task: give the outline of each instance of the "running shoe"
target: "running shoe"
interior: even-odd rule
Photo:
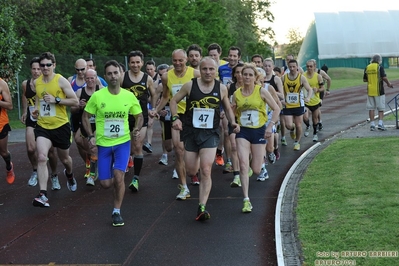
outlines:
[[[276,160],[279,160],[280,158],[280,153],[278,149],[276,149],[275,148],[274,153],[276,157]]]
[[[189,189],[184,187],[183,185],[179,184],[178,188],[180,189],[180,192],[176,197],[177,200],[185,200],[191,196],[190,193]]]
[[[134,192],[138,192],[139,190],[139,180],[137,176],[134,176],[129,186],[129,189],[133,190],[131,191]]]
[[[132,156],[129,156],[128,167],[128,168],[132,168],[134,165],[133,159]]]
[[[236,175],[231,183],[230,182],[230,187],[234,188],[235,187],[241,187],[241,183],[239,175]]]
[[[172,179],[178,179],[178,175],[176,169],[173,170]]]
[[[52,186],[51,189],[54,190],[60,190],[61,188],[61,186],[59,182],[58,175],[52,175],[50,179],[51,179]]]
[[[7,174],[6,176],[6,180],[8,184],[12,184],[15,180],[15,174],[13,168],[13,164],[11,161],[11,168],[10,170],[6,170]]]
[[[249,200],[245,200],[243,201],[243,205],[242,212],[245,213],[249,213],[251,212],[253,207],[252,206],[251,202]]]
[[[199,221],[204,221],[210,219],[210,215],[209,212],[205,210],[205,206],[204,205],[200,205],[198,208],[196,220]]]
[[[200,182],[197,175],[196,175],[192,177],[191,178],[191,184],[194,185],[199,185],[200,183]]]
[[[313,142],[318,142],[318,136],[316,133],[313,137]]]
[[[261,181],[262,182],[269,178],[267,170],[264,166],[261,170],[261,171],[257,178],[257,181]]]
[[[234,172],[233,171],[232,163],[229,161],[227,161],[223,170],[223,174],[230,173]]]
[[[285,137],[284,137],[282,138],[281,139],[281,143],[283,146],[287,146],[288,145]]]
[[[168,164],[168,158],[166,154],[163,154],[159,161],[159,164],[167,166]]]
[[[33,206],[38,207],[48,207],[50,206],[48,202],[48,199],[44,194],[40,193],[37,197],[33,199]]]
[[[295,125],[294,123],[293,128],[290,132],[290,135],[293,140],[297,139],[296,138],[296,130]]]
[[[95,177],[90,175],[87,179],[86,181],[86,185],[89,186],[95,186],[94,178]]]
[[[321,131],[323,128],[323,126],[321,122],[319,122],[318,125],[318,131]]]
[[[299,142],[295,142],[294,145],[294,150],[299,151],[300,149],[300,143]]]
[[[251,167],[249,168],[248,177],[251,177],[253,175],[253,171]]]
[[[307,126],[305,130],[304,135],[306,137],[308,137],[310,133],[310,126]]]
[[[221,166],[225,165],[224,164],[224,162],[223,155],[216,155],[215,160],[216,165]]]
[[[276,155],[274,153],[270,153],[269,155],[268,153],[268,161],[272,164],[274,164],[276,161]]]
[[[370,127],[370,131],[375,131],[375,125],[371,125]]]
[[[77,189],[77,184],[76,180],[72,175],[72,178],[68,178],[67,176],[66,169],[64,169],[64,174],[67,178],[67,186],[68,190],[73,191],[71,192],[75,192]]]
[[[90,167],[85,169],[87,170],[86,171],[84,177],[86,180],[90,175]]]
[[[143,144],[142,149],[148,153],[153,153],[152,146],[150,143],[147,142]]]
[[[377,126],[378,130],[385,131],[387,130],[383,124],[378,124],[378,128]]]
[[[37,185],[38,181],[38,176],[36,171],[33,171],[28,181],[28,185],[33,187]]]
[[[123,226],[124,224],[124,222],[120,214],[121,213],[113,213],[112,216],[112,221],[114,222],[111,224],[115,227]]]

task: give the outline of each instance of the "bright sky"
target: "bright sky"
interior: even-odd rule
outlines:
[[[260,22],[260,25],[266,25],[271,27],[275,31],[277,43],[281,44],[288,43],[287,34],[290,29],[295,29],[299,31],[302,37],[306,37],[306,32],[310,24],[314,19],[313,12],[328,12],[351,11],[361,11],[365,10],[370,11],[393,10],[399,10],[399,1],[395,0],[328,0],[330,1],[322,0],[272,0],[271,11],[275,18],[275,22],[271,24],[267,22]]]

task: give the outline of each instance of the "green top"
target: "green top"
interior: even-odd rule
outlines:
[[[130,136],[128,120],[128,114],[136,115],[142,113],[142,110],[136,97],[131,92],[121,89],[119,93],[115,95],[110,93],[107,86],[102,89],[93,93],[85,108],[85,111],[96,116],[96,144],[100,146],[109,147],[124,143],[130,140]]]

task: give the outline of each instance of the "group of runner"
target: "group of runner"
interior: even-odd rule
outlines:
[[[31,187],[39,184],[39,193],[33,200],[33,206],[48,207],[47,184],[50,176],[52,190],[59,190],[61,186],[57,173],[56,149],[60,161],[64,166],[67,188],[72,192],[78,190],[69,150],[73,136],[80,155],[86,166],[86,185],[94,186],[97,179],[104,188],[114,187],[114,208],[112,212],[112,226],[125,225],[120,211],[125,191],[124,176],[126,171],[133,167],[134,174],[128,188],[135,192],[139,191],[140,174],[144,161],[143,150],[152,154],[152,122],[158,117],[162,126],[162,154],[159,164],[168,165],[168,152],[174,150],[175,160],[174,178],[179,178],[179,193],[175,199],[184,200],[191,195],[186,181],[189,175],[192,185],[199,185],[199,203],[196,220],[202,221],[211,218],[206,206],[212,184],[211,171],[214,163],[223,167],[223,173],[233,173],[231,187],[242,187],[243,199],[242,212],[247,213],[253,209],[249,196],[249,177],[255,172],[258,181],[264,181],[269,177],[265,165],[275,163],[280,157],[278,144],[287,145],[283,128],[288,129],[294,141],[294,150],[300,150],[300,138],[309,135],[310,124],[308,114],[312,112],[313,141],[317,141],[317,131],[322,129],[320,116],[321,94],[324,90],[323,79],[327,80],[327,93],[332,82],[325,71],[316,70],[316,60],[308,60],[305,73],[293,58],[287,57],[287,69],[276,68],[272,59],[254,55],[250,63],[242,63],[240,47],[230,46],[226,60],[220,59],[222,48],[215,43],[208,46],[207,55],[203,56],[201,47],[195,44],[189,46],[187,50],[179,49],[172,52],[172,67],[162,63],[155,69],[155,62],[149,61],[144,64],[144,55],[139,51],[131,51],[128,56],[128,69],[116,61],[108,61],[104,67],[105,80],[97,75],[95,61],[91,59],[78,59],[75,64],[76,74],[67,79],[55,73],[56,61],[54,55],[47,51],[30,62],[32,77],[22,83],[24,92],[22,121],[26,126],[26,143],[28,156],[33,170],[28,182]],[[4,151],[4,138],[0,140],[1,154],[7,164],[7,182],[12,183],[15,177],[10,154]],[[0,81],[3,103],[12,102],[3,85]],[[6,109],[12,108],[12,103],[0,107]],[[49,175],[47,162],[52,170]],[[66,107],[70,107],[70,118]],[[146,73],[141,70],[145,64]],[[305,133],[301,131],[305,123]]]

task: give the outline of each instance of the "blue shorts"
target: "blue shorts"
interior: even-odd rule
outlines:
[[[250,142],[252,144],[266,144],[266,139],[264,138],[266,127],[265,125],[259,128],[252,128],[240,127],[240,132],[236,134],[236,139],[239,138],[243,138]]]
[[[98,146],[98,177],[99,181],[113,178],[113,170],[119,170],[125,172],[126,170],[130,154],[130,140],[121,144],[109,147]]]

